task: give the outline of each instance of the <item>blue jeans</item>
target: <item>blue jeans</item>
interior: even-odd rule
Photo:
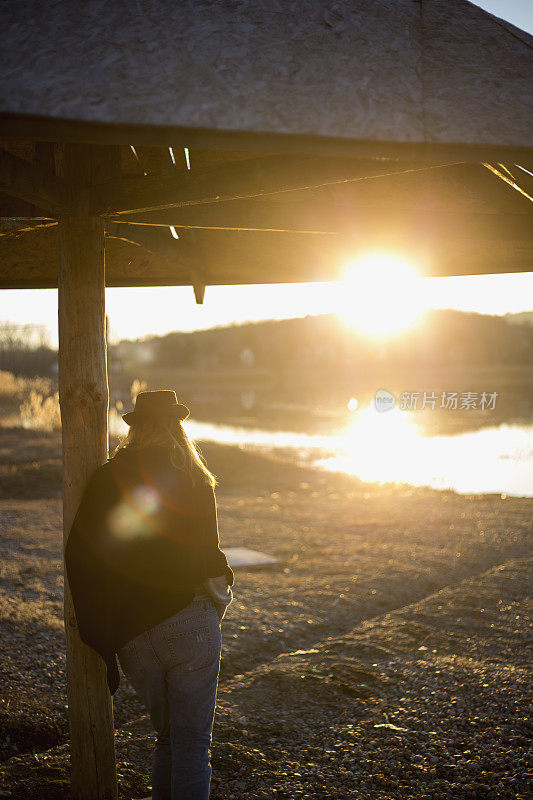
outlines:
[[[190,604],[176,614],[127,643],[117,654],[122,669],[146,707],[157,735],[152,772],[152,800],[208,800],[211,776],[210,749],[221,653],[221,627],[216,608],[211,600],[193,600]]]

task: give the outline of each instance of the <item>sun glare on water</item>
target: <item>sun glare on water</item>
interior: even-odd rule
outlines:
[[[362,256],[349,266],[345,277],[341,284],[341,303],[343,317],[352,328],[373,337],[385,337],[406,329],[414,325],[420,318],[424,309],[421,293],[420,278],[411,264],[403,258],[385,253],[375,253]]]
[[[343,452],[337,459],[337,467],[351,474],[358,474],[363,480],[376,481],[397,481],[408,466],[419,440],[418,427],[407,413],[394,408],[386,412],[379,412],[372,406],[361,410],[357,417],[345,431],[341,448]],[[328,466],[334,466],[334,459]]]

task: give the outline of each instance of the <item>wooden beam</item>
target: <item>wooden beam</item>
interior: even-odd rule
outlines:
[[[533,214],[493,214],[445,212],[438,210],[398,209],[336,205],[316,201],[268,202],[253,200],[240,200],[223,203],[216,203],[172,209],[165,209],[137,214],[128,214],[113,218],[133,226],[172,226],[182,229],[197,229],[290,232],[329,235],[333,234],[390,240],[406,238],[414,236],[490,240],[499,239],[512,240],[516,239],[531,240],[533,236]]]
[[[65,544],[85,487],[92,472],[107,460],[108,448],[108,394],[105,331],[105,275],[103,222],[100,218],[87,214],[86,196],[81,192],[74,196],[69,215],[61,218],[59,226],[59,388],[62,424],[63,454],[63,520]],[[117,792],[112,699],[108,690],[105,665],[101,657],[80,640],[67,575],[65,570],[65,627],[67,647],[67,691],[70,732],[71,772],[71,795],[76,800],[117,800]],[[56,147],[56,158],[59,174],[82,186],[98,175],[103,163],[107,165],[113,160],[99,148],[69,144]]]
[[[176,146],[202,149],[251,151],[258,153],[284,153],[296,155],[306,154],[317,156],[369,159],[391,158],[426,164],[465,162],[498,161],[517,163],[533,171],[533,147],[510,146],[503,144],[460,143],[408,141],[404,142],[322,136],[199,129],[170,126],[138,125],[127,124],[121,125],[5,113],[0,116],[3,137],[7,139],[83,142],[101,144],[127,145],[133,143],[149,146]]]
[[[320,255],[305,248],[289,249],[284,241],[277,253],[270,250],[262,251],[259,243],[254,247],[207,247],[195,258],[191,251],[191,266],[167,261],[137,245],[109,237],[106,241],[107,287],[189,286],[193,283],[192,272],[195,265],[202,268],[204,285],[262,284],[291,282],[330,281],[339,278],[349,256],[329,248]],[[497,274],[530,272],[533,261],[533,249],[532,245],[510,242],[477,247],[473,250],[454,240],[442,240],[433,252],[427,247],[419,263],[422,274],[440,276]],[[10,237],[1,237],[0,242],[0,287],[15,289],[57,288],[57,257],[44,250],[30,257],[20,250],[20,241],[9,243]],[[410,250],[406,247],[402,251],[407,259],[416,256],[416,249]],[[50,232],[26,233],[24,238],[46,236]],[[354,250],[352,257],[359,251]]]
[[[0,218],[4,219],[6,218],[25,219],[29,220],[34,219],[41,221],[48,219],[52,220],[53,216],[44,209],[41,209],[32,204],[6,194],[0,194]],[[36,142],[30,146],[33,151],[33,162],[35,167],[48,174],[55,175],[55,155],[54,144],[50,142]]]
[[[197,231],[197,243],[189,243],[187,232],[174,244],[185,247],[178,258],[176,250],[166,250],[164,258],[151,252],[162,245],[161,238],[143,241],[143,246],[129,242],[127,238],[106,238],[107,286],[124,286],[194,285],[192,270],[198,267],[204,271],[204,284],[265,283],[334,280],[345,257],[354,256],[362,249],[369,250],[370,242],[353,240],[353,250],[340,249],[338,236],[317,237],[293,233],[214,231]],[[533,249],[531,242],[519,240],[467,241],[454,237],[426,240],[413,237],[410,241],[394,247],[395,252],[401,250],[408,257],[416,255],[415,246],[424,246],[425,257],[420,266],[423,274],[453,275],[458,274],[511,273],[530,271],[533,263]],[[7,288],[57,288],[57,227],[8,236],[0,237],[0,286]],[[119,236],[127,237],[142,232],[140,227],[125,226]],[[164,247],[173,246],[170,235],[164,230]]]
[[[206,285],[203,278],[196,277],[193,283],[193,287],[195,298],[196,304],[203,304],[205,296]]]
[[[134,243],[155,254],[175,266],[185,260],[189,252],[185,242],[176,240],[172,237],[168,227],[154,228],[128,225],[120,223],[109,222],[105,223],[105,235]]]
[[[157,256],[172,270],[177,274],[184,271],[190,276],[190,282],[193,287],[196,304],[203,304],[205,294],[206,282],[201,265],[202,257],[200,248],[182,237],[178,242],[172,237],[168,228],[151,228],[108,222],[106,224],[106,236],[123,240],[140,246]]]
[[[69,192],[67,182],[19,158],[4,150],[0,150],[0,190],[5,193],[47,210],[53,216],[58,216],[67,213],[69,204]]]
[[[139,144],[135,149],[142,171],[148,175],[156,173],[159,174],[176,174],[176,172],[185,172],[186,168],[184,158],[179,169],[173,164],[170,153],[168,148],[152,147],[145,147]]]
[[[496,165],[511,176],[517,184],[531,196],[533,196],[533,174],[525,170],[517,164],[504,164],[500,163]]]
[[[186,246],[190,252],[189,261],[191,266],[190,271],[191,280],[193,288],[195,300],[196,304],[203,304],[205,296],[205,292],[207,280],[204,266],[205,258],[204,247],[203,243],[199,242],[195,231],[181,232],[180,240],[181,244]]]
[[[25,219],[29,220],[34,219],[43,220],[41,219],[52,220],[55,218],[49,213],[37,213],[35,207],[31,204],[17,198],[8,195],[4,193],[0,193],[0,219],[7,219],[11,218],[18,219]]]
[[[437,169],[445,165],[435,165],[431,167],[386,162],[373,166],[367,162],[327,158],[319,159],[278,155],[224,164],[180,175],[149,175],[142,177],[125,178],[115,183],[105,183],[91,188],[90,213],[107,215],[129,213],[256,197],[297,190],[320,188],[332,184],[340,184],[429,169]]]
[[[55,152],[55,147],[53,142],[35,142],[34,147],[34,162],[36,167],[49,174],[56,174]]]
[[[195,243],[167,242],[166,233],[158,237],[154,229],[143,245],[161,257],[162,273],[159,278],[163,284],[186,284],[193,268],[202,268],[204,284],[239,284],[327,281],[340,279],[350,263],[360,254],[372,249],[372,244],[365,238],[351,241],[340,237],[310,237],[306,234],[257,232],[206,231],[198,235]],[[423,275],[451,275],[497,273],[529,270],[533,253],[533,242],[473,242],[455,237],[438,239],[412,237],[403,241],[394,251],[414,263]],[[133,227],[119,225],[120,237],[136,236],[126,229]],[[182,259],[177,256],[181,244],[186,244]],[[155,282],[156,274],[145,277]]]
[[[490,170],[481,164],[472,164],[450,165],[446,167],[446,171],[471,192],[492,207],[498,212],[506,214],[531,214],[532,206],[531,201],[497,176]]]
[[[257,251],[247,256],[237,253],[215,252],[208,250],[203,254],[202,263],[208,285],[279,283],[291,283],[342,280],[350,264],[358,255],[369,251],[366,247],[354,248],[351,252],[344,250],[332,250],[322,253],[311,253],[302,248],[275,256],[271,253]],[[441,242],[442,247],[433,250],[420,243],[413,243],[411,247],[405,246],[398,254],[414,264],[421,275],[432,277],[495,274],[530,271],[533,263],[533,248],[519,243],[507,248],[481,248],[473,252],[454,241]]]
[[[22,219],[0,219],[0,237],[16,233],[20,234],[39,229],[58,226],[57,220],[44,220],[46,221],[31,219],[32,220]]]
[[[533,203],[533,197],[515,181],[514,177],[511,172],[502,165],[498,164],[497,167],[491,164],[485,163],[483,165],[520,195],[522,196],[531,203]]]
[[[34,159],[33,159],[35,167],[48,174],[48,175],[56,176],[55,156],[55,146],[53,142],[35,142],[34,145]],[[33,206],[33,209],[35,216],[46,215],[47,213],[46,209],[42,209],[37,206]]]

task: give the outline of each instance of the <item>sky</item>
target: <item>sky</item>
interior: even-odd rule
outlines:
[[[182,287],[106,289],[106,304],[112,342],[124,338],[139,338],[153,334],[160,335],[172,330],[187,331],[256,320],[295,317],[344,310],[351,300],[342,281],[322,283],[233,286],[207,286],[203,305],[196,304],[192,287]],[[502,314],[533,310],[533,272],[521,274],[454,277],[448,278],[419,278],[414,285],[418,304],[426,309],[447,308],[491,314]],[[0,294],[0,324],[7,321],[22,325],[29,324],[43,326],[52,345],[57,345],[57,290],[3,290]],[[492,0],[475,4],[533,34],[533,0]],[[375,285],[370,287],[369,302],[373,302],[379,314],[380,296]],[[349,285],[356,294],[360,287],[350,281]]]

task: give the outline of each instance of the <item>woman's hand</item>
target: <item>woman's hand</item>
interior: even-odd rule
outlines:
[[[217,612],[220,622],[223,618],[227,608],[232,601],[233,595],[231,588],[227,583],[225,575],[222,575],[215,578],[209,578],[204,581],[204,586],[210,595]]]

